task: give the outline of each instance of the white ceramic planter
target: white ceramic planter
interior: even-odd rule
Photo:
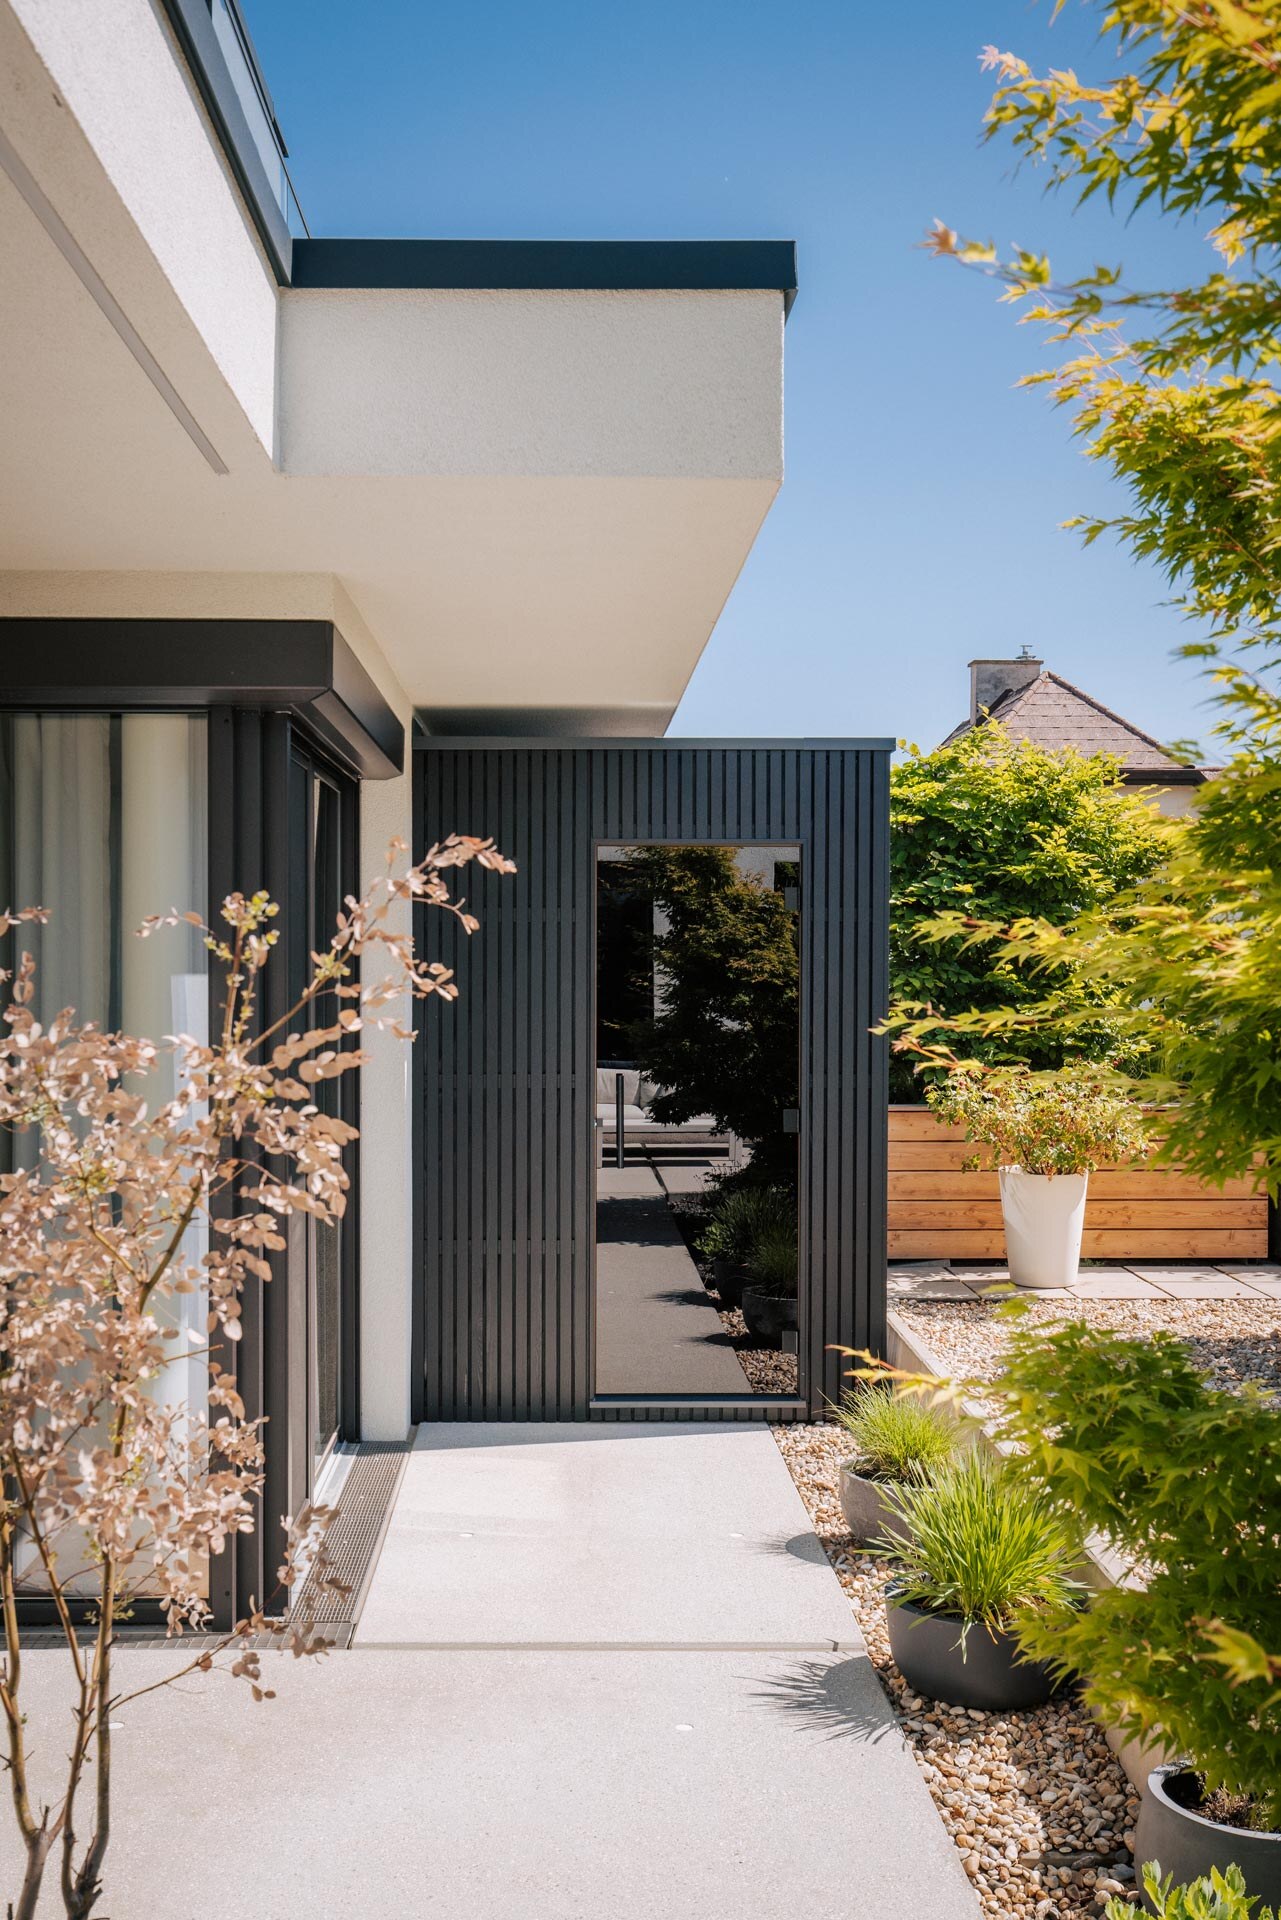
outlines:
[[[1030,1289],[1065,1288],[1078,1277],[1088,1180],[1088,1174],[1041,1175],[1028,1173],[1017,1166],[998,1169],[1008,1264],[1012,1283]]]

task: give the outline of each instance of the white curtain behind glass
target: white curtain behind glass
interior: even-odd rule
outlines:
[[[10,938],[5,964],[14,966],[20,951],[31,951],[37,965],[35,1010],[43,1021],[65,1006],[75,1007],[77,1018],[159,1041],[181,1031],[200,1041],[207,1037],[207,955],[196,929],[165,929],[140,942],[134,932],[145,916],[173,908],[207,913],[206,725],[204,716],[20,714],[0,720],[0,906],[44,906],[52,915],[46,927],[22,925]],[[174,1358],[155,1391],[205,1411],[207,1363],[190,1357],[192,1346],[204,1346],[205,1302],[195,1294],[174,1303]],[[154,1110],[175,1092],[173,1065],[167,1058],[145,1084],[147,1101]],[[21,1134],[7,1143],[13,1165],[35,1165],[35,1137]],[[199,1260],[207,1245],[204,1227],[192,1228],[183,1249],[188,1259]]]

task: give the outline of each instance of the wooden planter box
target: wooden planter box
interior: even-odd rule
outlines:
[[[1246,1179],[1231,1181],[1221,1190],[1173,1170],[1142,1164],[1101,1168],[1090,1177],[1082,1256],[1131,1262],[1149,1259],[1263,1260],[1268,1257],[1268,1200]],[[889,1180],[888,1243],[890,1259],[1002,1260],[1004,1241],[996,1171],[962,1171],[962,1162],[982,1150],[965,1141],[964,1128],[942,1126],[926,1107],[891,1106],[889,1118]]]

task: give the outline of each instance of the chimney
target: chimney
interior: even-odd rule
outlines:
[[[969,662],[970,678],[970,722],[977,725],[984,709],[991,710],[1004,695],[1022,689],[1038,678],[1045,663],[1025,645],[1016,659],[976,659]]]

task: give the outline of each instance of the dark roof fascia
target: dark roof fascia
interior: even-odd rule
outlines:
[[[674,737],[577,736],[517,735],[464,736],[415,734],[412,743],[413,751],[496,751],[509,750],[561,752],[569,750],[682,751],[741,751],[748,750],[810,752],[856,751],[892,754],[897,748],[897,739],[881,737],[828,738]]]
[[[208,0],[160,0],[214,129],[278,283],[288,285],[291,281],[294,240],[271,187],[213,25]],[[246,49],[257,80],[261,81],[261,72],[250,43]],[[275,115],[262,81],[268,111]],[[239,22],[244,41],[249,41],[243,22]]]
[[[1190,786],[1203,784],[1208,776],[1200,768],[1173,763],[1169,768],[1122,767],[1121,783],[1128,786],[1143,787]]]
[[[783,295],[785,314],[790,313],[797,289],[796,242],[775,240],[640,241],[296,238],[293,243],[292,285],[295,289],[494,290],[547,291],[778,291]]]
[[[347,767],[362,777],[382,780],[404,771],[404,727],[332,622],[315,620],[131,619],[0,617],[0,708],[23,710],[190,710],[223,705],[287,711]]]

